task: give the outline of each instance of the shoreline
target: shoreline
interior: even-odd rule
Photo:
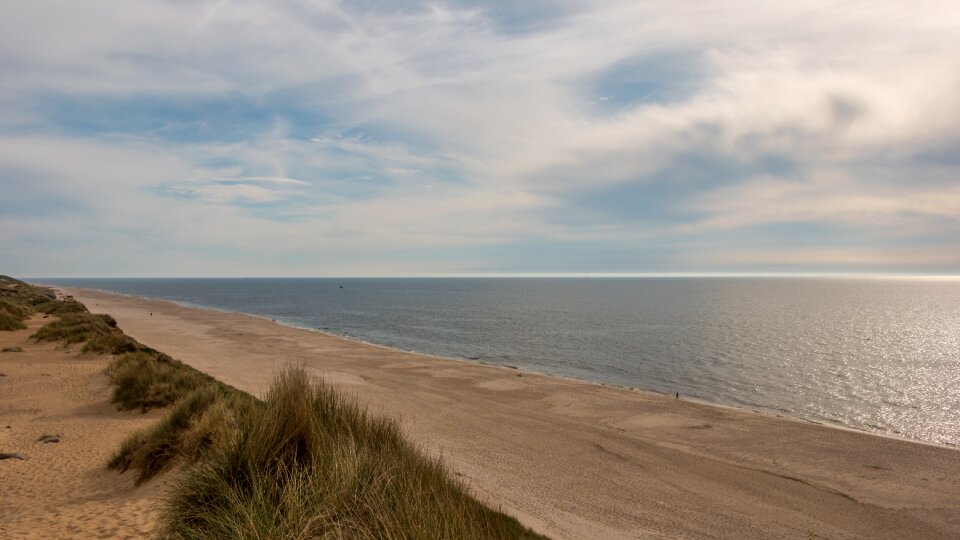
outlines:
[[[341,339],[362,345],[399,353],[415,355],[433,359],[459,362],[511,370],[522,373],[555,378],[568,381],[596,385],[667,398],[671,398],[672,394],[651,389],[624,385],[554,373],[527,369],[515,366],[488,362],[478,359],[439,355],[372,342],[358,337],[341,334],[325,329],[300,326],[263,315],[161,298],[150,297],[85,287],[67,287],[38,283],[33,284],[48,287],[59,293],[63,291],[88,291],[146,301],[167,302],[183,308],[203,310],[249,317],[293,329],[317,333],[335,339]],[[694,403],[785,420],[811,424],[829,428],[842,430],[937,447],[960,450],[960,446],[953,444],[913,438],[896,433],[877,431],[864,427],[851,426],[824,418],[798,416],[794,411],[754,405],[742,405],[719,402],[693,395],[683,395],[680,399]]]
[[[960,468],[960,453],[954,448],[780,417],[578,380],[535,374],[466,360],[427,356],[354,341],[319,331],[297,329],[255,316],[180,306],[172,302],[65,288],[93,311],[111,313],[126,333],[234,386],[258,395],[277,368],[293,361],[353,397],[372,412],[398,419],[405,433],[426,452],[440,457],[481,499],[520,519],[526,525],[557,538],[664,536],[717,537],[798,537],[810,531],[822,536],[896,538],[910,535],[946,539],[959,535],[960,481],[948,473]]]

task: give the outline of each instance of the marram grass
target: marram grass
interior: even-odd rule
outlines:
[[[124,353],[114,357],[105,371],[115,386],[112,400],[121,409],[126,410],[139,408],[144,411],[169,406],[186,397],[195,390],[209,386],[215,390],[222,389],[226,391],[227,387],[209,376],[162,353],[147,349],[141,349],[134,352]]]
[[[254,406],[255,400],[248,395],[237,391],[227,392],[211,384],[195,388],[177,401],[170,412],[157,424],[148,429],[134,433],[123,442],[121,448],[109,461],[108,467],[123,472],[133,468],[137,473],[136,483],[141,483],[181,463],[193,463],[222,448],[236,433],[237,416]]]
[[[485,506],[469,495],[461,483],[452,479],[440,462],[425,455],[405,440],[395,422],[373,417],[326,386],[312,385],[303,369],[289,368],[278,375],[264,401],[238,418],[236,437],[220,451],[183,472],[173,489],[161,521],[161,536],[173,538],[307,539],[312,538],[400,539],[479,538],[539,538],[512,518]]]
[[[109,335],[114,331],[111,325],[112,320],[109,316],[92,314],[88,312],[70,312],[59,316],[59,318],[41,327],[32,337],[37,341],[60,341],[67,345],[84,342],[96,338]]]
[[[18,330],[26,328],[22,320],[5,312],[0,311],[0,331],[9,331]]]

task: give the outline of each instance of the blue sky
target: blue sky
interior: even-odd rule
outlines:
[[[513,273],[810,272],[960,273],[960,6],[947,2],[606,1],[598,2],[391,2],[126,0],[91,2],[5,2],[0,19],[0,272],[23,276],[289,276]]]

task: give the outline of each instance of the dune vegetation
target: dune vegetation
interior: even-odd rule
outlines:
[[[52,319],[32,336],[36,341],[58,341],[67,346],[83,343],[82,351],[114,355],[105,371],[114,388],[112,400],[122,410],[170,408],[152,428],[131,434],[111,458],[107,467],[135,473],[137,484],[177,468],[156,532],[163,538],[221,538],[266,539],[329,538],[397,539],[414,538],[541,538],[513,518],[479,503],[462,483],[452,477],[439,460],[429,457],[405,439],[396,422],[373,416],[326,385],[312,381],[303,369],[289,366],[279,374],[263,400],[256,399],[125,335],[111,316],[93,314],[73,298],[56,299],[53,292],[0,275],[0,328],[19,329],[30,315],[41,314]]]
[[[33,286],[10,277],[0,275],[0,331],[11,331],[25,328],[24,321],[36,311],[39,306],[55,301],[56,296],[51,290]]]
[[[427,457],[405,440],[395,422],[373,417],[326,386],[313,384],[303,369],[289,368],[278,375],[263,402],[236,417],[236,433],[222,450],[185,473],[174,489],[163,519],[163,535],[180,538],[238,537],[243,538],[369,538],[537,538],[512,518],[482,505],[467,493],[462,484],[452,479],[439,461]]]

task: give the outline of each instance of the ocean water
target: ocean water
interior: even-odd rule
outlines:
[[[699,398],[709,401],[938,443],[960,445],[960,280],[927,278],[682,278],[232,279],[42,279],[46,283],[99,289],[269,317],[293,326],[317,329],[402,349],[518,367],[523,369]]]

